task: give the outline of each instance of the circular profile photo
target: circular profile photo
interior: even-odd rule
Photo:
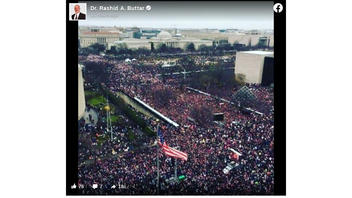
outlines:
[[[69,20],[72,21],[83,21],[87,19],[87,15],[86,17],[87,11],[87,4],[85,3],[69,3]]]

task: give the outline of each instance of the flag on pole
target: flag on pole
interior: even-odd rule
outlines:
[[[187,161],[188,157],[188,154],[178,150],[170,147],[164,142],[163,146],[162,147],[163,152],[168,156],[181,159]]]
[[[235,150],[231,148],[228,149],[230,150],[234,153],[233,154],[229,156],[234,159],[239,160],[239,157],[243,155],[242,154]]]
[[[239,160],[239,155],[235,153],[232,155],[229,156],[234,159]]]
[[[162,146],[162,150],[165,154],[166,155],[170,157],[177,158],[187,161],[188,157],[188,154],[173,148],[168,146],[164,140],[164,138],[161,131],[160,132],[160,128],[158,128],[158,133],[157,131],[158,137],[158,143],[161,148]]]

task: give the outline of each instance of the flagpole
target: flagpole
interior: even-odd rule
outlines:
[[[177,179],[177,159],[175,157],[175,182]]]
[[[175,167],[174,171],[175,175],[174,178],[175,176],[175,181],[177,181],[177,158],[173,158],[175,159]],[[178,145],[177,147],[174,147],[178,149],[179,149]]]
[[[113,134],[111,121],[111,117],[110,110],[112,109],[110,109],[108,97],[106,97],[107,103],[105,107],[104,108],[106,111],[107,112],[106,117],[106,122],[107,126],[106,130],[106,134],[110,133],[109,132],[110,130],[111,139],[109,140],[113,141]]]
[[[159,168],[159,145],[157,145],[157,195],[159,195],[159,179],[160,175]],[[157,126],[157,131],[159,131],[159,122]]]

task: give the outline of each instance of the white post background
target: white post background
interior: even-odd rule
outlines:
[[[53,1],[40,0],[36,1],[2,1],[1,22],[1,67],[0,78],[1,94],[0,125],[1,137],[0,150],[1,154],[0,173],[1,197],[65,197],[66,158],[65,154],[66,148],[65,108],[66,92],[65,88],[66,78],[65,70],[66,34],[65,30],[66,12],[65,1]],[[351,17],[351,1],[317,1],[289,0],[287,4],[287,172],[287,197],[350,197],[351,182],[352,108],[352,77],[351,48],[352,44]]]

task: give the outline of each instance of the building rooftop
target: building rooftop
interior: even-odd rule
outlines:
[[[105,32],[81,32],[81,35],[99,35],[97,34],[102,35],[117,35],[121,33],[121,32],[116,31],[112,32],[108,32],[104,31]]]
[[[172,36],[169,32],[165,31],[161,31],[157,36],[158,39],[167,39],[172,38]]]
[[[244,51],[239,53],[243,53],[252,54],[262,55],[273,56],[274,55],[272,51]]]

